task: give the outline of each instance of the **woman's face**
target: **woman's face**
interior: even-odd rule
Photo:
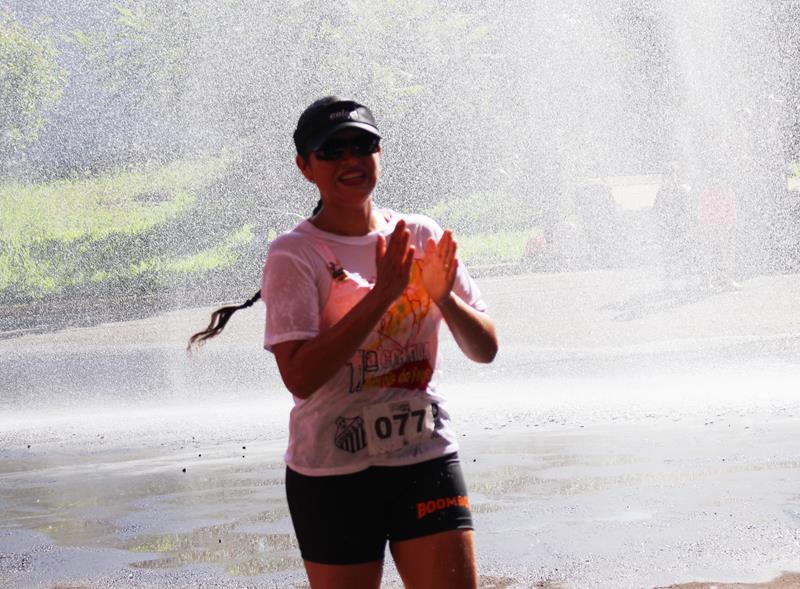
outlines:
[[[354,154],[352,148],[347,146],[348,141],[370,135],[356,129],[346,129],[333,135],[328,141],[337,143],[344,148],[340,159],[321,159],[316,152],[311,152],[307,158],[297,155],[297,165],[307,179],[318,186],[324,205],[338,205],[338,207],[358,207],[370,198],[380,175],[380,147],[376,153],[361,155]]]

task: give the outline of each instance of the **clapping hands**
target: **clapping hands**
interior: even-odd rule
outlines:
[[[414,258],[415,248],[409,245],[410,233],[404,220],[399,220],[391,236],[391,239],[387,247],[386,239],[380,235],[376,247],[376,279],[374,290],[389,304],[399,297],[408,285]]]
[[[457,245],[450,230],[446,230],[437,244],[433,238],[429,238],[425,246],[422,276],[423,284],[435,304],[441,305],[447,298],[452,290],[458,267],[458,261],[456,257]]]

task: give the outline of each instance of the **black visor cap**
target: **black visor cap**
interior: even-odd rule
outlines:
[[[376,123],[370,110],[365,106],[350,100],[341,100],[335,102],[309,107],[301,116],[293,136],[297,152],[304,156],[317,149],[329,138],[335,133],[343,129],[354,128],[362,130],[380,138]]]

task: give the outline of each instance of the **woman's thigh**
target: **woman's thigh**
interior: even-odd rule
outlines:
[[[457,455],[453,454],[426,462],[400,467],[374,467],[352,475],[325,477],[307,477],[287,468],[286,491],[293,523],[312,588],[332,589],[342,587],[378,587],[381,579],[384,547],[388,537],[399,556],[398,568],[409,587],[425,587],[428,578],[434,587],[440,586],[437,570],[443,566],[445,571],[457,570],[456,583],[442,587],[473,587],[464,581],[474,577],[474,554],[471,528],[472,522],[466,488]],[[435,550],[442,553],[425,565],[414,555],[419,550]]]
[[[286,477],[286,492],[292,522],[304,561],[321,565],[339,566],[362,565],[368,566],[382,562],[387,538],[388,516],[379,494],[374,491],[373,473],[369,471],[339,476],[313,477],[302,475],[287,468]],[[340,570],[321,567],[325,571]]]
[[[474,543],[474,531],[458,529],[413,539],[391,542],[390,547],[396,566],[407,589],[478,589],[478,579]]]
[[[414,482],[405,486],[398,483],[397,487],[404,490],[399,495],[404,499],[399,501],[392,518],[392,528],[389,536],[391,551],[400,574],[407,589],[472,589],[477,587],[477,575],[471,515],[466,487],[458,457],[454,454],[412,467],[407,478]]]
[[[390,541],[405,541],[457,529],[472,530],[473,525],[466,485],[458,457],[456,453],[421,463],[397,468],[385,469],[391,474],[393,495],[388,537]]]
[[[381,582],[383,566],[383,561],[348,565],[335,565],[316,563],[309,561],[304,562],[311,589],[379,589]]]

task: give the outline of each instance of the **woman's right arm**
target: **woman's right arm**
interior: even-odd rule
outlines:
[[[276,344],[272,347],[283,382],[293,395],[302,399],[308,398],[335,374],[356,352],[394,301],[402,294],[408,284],[414,256],[414,248],[409,246],[410,233],[401,220],[397,225],[387,248],[385,239],[381,236],[376,247],[376,283],[369,293],[334,325],[311,339],[288,341]]]

